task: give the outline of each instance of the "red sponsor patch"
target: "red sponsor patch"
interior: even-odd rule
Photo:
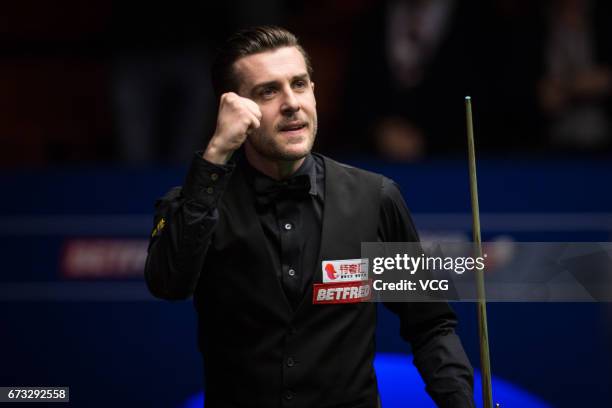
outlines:
[[[313,304],[328,304],[353,303],[366,301],[371,299],[371,288],[372,280],[367,281],[331,283],[322,283],[313,285]]]

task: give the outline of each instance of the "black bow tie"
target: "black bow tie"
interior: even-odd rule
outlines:
[[[260,204],[267,205],[280,198],[299,198],[307,196],[311,188],[310,177],[306,174],[302,174],[284,181],[277,181],[272,179],[261,177],[256,177],[254,180],[254,188],[256,196],[256,201]]]

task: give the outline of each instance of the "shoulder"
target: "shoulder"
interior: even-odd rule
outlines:
[[[321,159],[325,165],[326,171],[331,172],[333,177],[335,174],[344,175],[353,178],[365,180],[369,180],[378,184],[382,188],[384,176],[380,174],[366,170],[343,163],[318,153],[313,153],[314,156]],[[329,174],[325,175],[329,177]]]
[[[361,178],[369,179],[377,183],[381,190],[383,199],[392,200],[403,197],[402,196],[400,189],[397,183],[391,179],[381,174],[356,167],[340,162],[323,155],[314,152],[313,155],[320,159],[325,163],[325,167],[329,169],[331,167],[337,172],[343,173],[350,176],[358,179]]]
[[[175,186],[169,190],[160,198],[155,201],[155,207],[158,208],[166,203],[177,201],[183,198],[183,186]]]
[[[398,184],[393,180],[384,176],[383,176],[381,188],[382,192],[383,201],[389,201],[395,203],[404,201],[402,193]]]

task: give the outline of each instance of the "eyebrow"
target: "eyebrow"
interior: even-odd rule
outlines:
[[[250,93],[253,97],[260,89],[270,86],[277,86],[281,83],[279,81],[273,80],[274,81],[270,81],[257,84],[253,87]],[[293,82],[297,80],[306,80],[310,79],[308,73],[303,73],[305,74],[296,75],[291,78],[291,82]]]

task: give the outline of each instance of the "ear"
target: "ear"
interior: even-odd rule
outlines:
[[[315,106],[316,106],[316,98],[314,97],[315,83],[313,82],[311,82],[311,88],[313,93],[313,97]]]

